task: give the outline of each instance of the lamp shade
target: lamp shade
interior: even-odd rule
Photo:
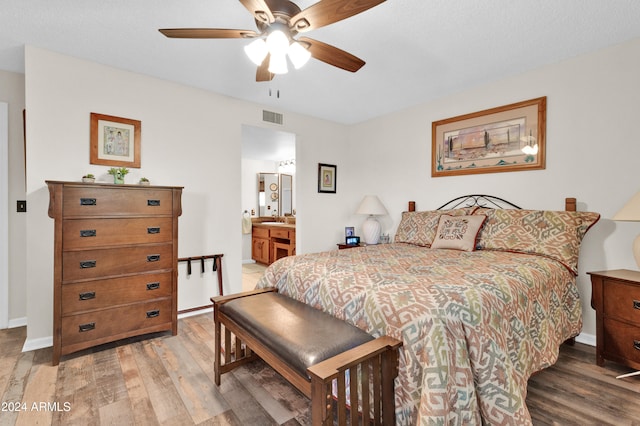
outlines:
[[[271,54],[270,59],[268,70],[270,73],[277,74],[286,74],[288,71],[286,58],[286,54]]]
[[[613,220],[618,221],[640,221],[640,192],[637,192],[626,204],[613,218]],[[634,240],[632,248],[634,257],[639,268],[640,266],[640,235]]]
[[[289,58],[296,69],[300,69],[304,65],[305,65],[310,58],[312,54],[306,49],[298,42],[294,42],[289,46],[288,53]]]
[[[265,58],[269,52],[266,43],[263,39],[257,39],[248,45],[244,47],[245,52],[249,58],[255,65],[260,66]]]
[[[377,196],[373,195],[368,195],[363,198],[355,214],[376,215],[384,215],[388,214],[386,209]]]
[[[631,198],[621,210],[617,212],[613,219],[613,220],[618,221],[640,221],[640,191]]]

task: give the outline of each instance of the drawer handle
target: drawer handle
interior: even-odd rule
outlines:
[[[95,329],[95,322],[90,322],[92,323],[83,324],[79,325],[79,332],[86,332]]]
[[[147,290],[155,290],[160,288],[160,282],[153,282],[151,283],[147,283],[146,286]]]
[[[160,227],[148,227],[147,230],[148,234],[159,234],[160,232]]]
[[[159,316],[161,311],[157,310],[146,311],[146,317],[149,318],[154,318]]]
[[[92,268],[96,267],[96,263],[98,263],[94,260],[91,260],[87,261],[81,261],[80,264],[80,268],[83,269]]]
[[[96,235],[96,230],[94,229],[90,230],[80,230],[80,237],[95,237]]]
[[[633,308],[639,310],[640,310],[640,301],[638,300],[633,300]]]
[[[87,292],[79,293],[79,300],[87,300],[94,299],[96,295],[94,291],[90,291],[92,292]]]
[[[80,205],[85,206],[93,206],[97,205],[97,201],[96,198],[80,198]]]
[[[156,254],[152,255],[147,255],[147,261],[150,262],[156,262],[160,260],[160,256],[159,254]]]
[[[638,340],[634,340],[633,343],[634,349],[639,350],[640,350],[640,341]]]
[[[147,205],[150,206],[160,206],[160,200],[154,199],[148,199],[147,201]]]

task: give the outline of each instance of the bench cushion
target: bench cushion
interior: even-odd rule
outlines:
[[[267,348],[297,371],[303,377],[310,381],[307,368],[326,359],[374,339],[371,335],[348,323],[303,303],[275,292],[270,292],[236,299],[220,305],[220,312],[226,315],[257,339]]]

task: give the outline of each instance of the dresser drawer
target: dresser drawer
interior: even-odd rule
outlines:
[[[63,282],[108,277],[133,273],[142,273],[174,268],[172,254],[173,247],[172,243],[162,244],[89,250],[81,251],[66,251],[62,253],[63,275]]]
[[[605,290],[603,298],[603,308],[605,316],[628,321],[640,326],[640,287],[636,285],[632,285],[617,281],[604,281]]]
[[[130,303],[145,301],[158,298],[169,297],[172,293],[172,272],[157,274],[147,274],[103,280],[96,280],[62,285],[62,315],[66,316],[78,312],[115,306]]]
[[[167,323],[171,323],[172,318],[171,305],[171,299],[161,299],[156,301],[124,306],[71,316],[63,317],[61,321],[62,331],[61,335],[62,345],[70,345],[107,338],[112,341],[138,329],[141,335],[145,329],[155,327]]]
[[[140,215],[170,215],[173,209],[172,200],[173,195],[171,190],[156,189],[118,188],[102,188],[96,186],[92,187],[65,187],[62,213],[63,217],[86,216],[115,215],[119,216]]]
[[[632,361],[636,363],[640,363],[640,329],[636,326],[609,319],[604,319],[604,345],[605,357],[622,359]]]
[[[64,219],[63,250],[69,250],[118,245],[172,242],[172,217],[157,217],[155,218],[108,219]]]

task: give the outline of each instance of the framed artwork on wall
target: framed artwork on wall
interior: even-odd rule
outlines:
[[[336,193],[336,180],[337,166],[328,164],[318,163],[318,193]]]
[[[141,121],[95,113],[91,113],[90,134],[90,164],[95,164],[119,167],[140,168],[141,160],[140,155]]]
[[[545,169],[546,119],[546,96],[525,101],[437,121],[432,123],[432,177]]]

